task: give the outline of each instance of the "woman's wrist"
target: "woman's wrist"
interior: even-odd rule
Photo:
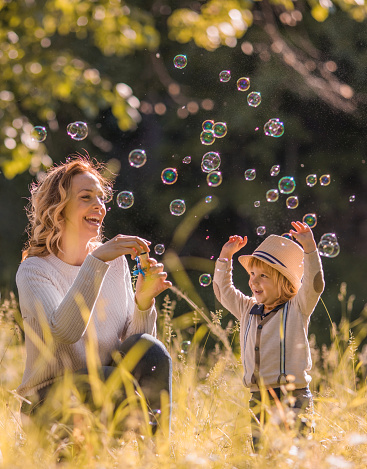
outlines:
[[[154,298],[148,297],[150,298],[146,298],[142,297],[141,296],[136,294],[135,297],[135,301],[140,311],[145,311],[151,308],[154,302]]]

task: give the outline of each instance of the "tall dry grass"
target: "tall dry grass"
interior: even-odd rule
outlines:
[[[313,357],[312,388],[315,398],[315,413],[316,431],[307,438],[298,438],[291,424],[292,416],[285,414],[271,420],[265,429],[266,443],[263,450],[255,454],[251,450],[248,405],[249,394],[243,386],[238,343],[238,324],[234,322],[222,328],[221,311],[212,312],[210,318],[184,294],[189,310],[184,317],[174,318],[175,302],[180,292],[174,289],[166,297],[161,308],[160,323],[160,337],[170,351],[173,361],[173,400],[171,433],[160,425],[162,416],[155,412],[159,427],[153,438],[152,434],[151,415],[141,399],[133,391],[129,400],[121,405],[117,419],[125,422],[124,431],[117,435],[118,422],[113,417],[111,400],[114,386],[122,379],[129,381],[129,373],[116,375],[109,387],[99,381],[94,384],[103,396],[99,410],[93,413],[79,402],[79,392],[67,378],[58,398],[63,405],[58,423],[52,423],[52,412],[44,414],[44,426],[34,425],[26,428],[19,418],[20,399],[13,391],[21,380],[25,360],[22,334],[14,319],[19,314],[14,296],[1,304],[0,351],[0,467],[11,468],[75,467],[106,468],[199,468],[203,467],[224,468],[367,468],[366,374],[367,366],[367,351],[361,344],[366,334],[366,311],[362,312],[358,320],[349,322],[354,299],[347,296],[346,287],[342,285],[340,296],[342,319],[339,325],[329,323],[333,341],[330,347],[317,348],[314,336],[310,338]],[[217,341],[215,347],[209,350],[206,346],[209,335]],[[67,394],[72,395],[71,401],[65,400]]]

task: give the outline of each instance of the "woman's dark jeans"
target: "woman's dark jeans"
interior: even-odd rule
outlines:
[[[306,421],[297,417],[299,413],[307,411],[311,416],[313,412],[313,397],[308,387],[288,392],[285,396],[282,392],[280,388],[274,388],[273,390],[277,398],[281,403],[294,411],[296,415],[296,425],[299,435],[305,435],[310,431],[310,427]],[[257,420],[260,420],[261,414],[261,404],[262,400],[260,391],[252,393],[249,405],[254,415],[251,416],[251,424],[252,438],[254,449],[258,450],[260,446],[262,434],[262,430]],[[275,405],[274,397],[270,393],[269,391],[266,391],[267,395],[266,397],[272,407]],[[265,410],[265,422],[268,420],[269,416]],[[255,414],[256,420],[254,417]]]
[[[168,426],[170,426],[172,395],[172,361],[168,352],[162,343],[151,335],[145,333],[132,335],[124,341],[116,351],[124,358],[130,350],[134,352],[133,348],[136,344],[137,355],[142,354],[142,356],[137,362],[131,371],[129,370],[143,392],[150,411],[152,428],[153,432],[157,429],[157,417],[160,413],[161,403],[161,392],[164,391],[168,394],[169,400],[169,407],[168,411],[169,419]],[[39,390],[36,397],[31,396],[31,404],[23,402],[21,410],[22,413],[29,416],[34,416],[46,401],[49,393],[56,382]],[[117,363],[111,358],[111,363],[107,366],[102,366],[99,371],[100,377],[105,382],[116,369]],[[87,380],[83,380],[83,389],[84,401],[93,407],[92,393],[90,385]],[[117,400],[115,407],[127,397],[123,384],[121,389],[116,390]],[[88,369],[77,370],[74,377],[88,375]],[[141,347],[143,347],[143,352],[141,352]]]

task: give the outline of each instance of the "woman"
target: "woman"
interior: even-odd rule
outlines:
[[[100,375],[104,381],[116,370],[115,352],[124,357],[134,344],[139,344],[146,351],[137,358],[131,371],[144,394],[151,409],[160,409],[160,396],[163,389],[171,399],[171,359],[165,348],[156,338],[156,320],[155,297],[171,285],[161,264],[148,257],[145,275],[139,274],[134,295],[126,255],[130,255],[133,260],[143,252],[149,252],[149,241],[138,237],[119,234],[109,241],[102,243],[102,226],[106,211],[105,202],[111,198],[112,191],[108,180],[100,174],[101,167],[86,158],[79,158],[51,168],[41,183],[32,187],[28,217],[30,221],[28,242],[16,278],[19,295],[20,307],[24,322],[27,358],[22,382],[16,392],[27,400],[22,403],[22,414],[34,415],[47,399],[55,382],[61,381],[67,370],[76,376],[88,374],[91,369],[91,358],[95,353]],[[84,398],[91,400],[90,384]],[[127,397],[123,389],[119,396]]]

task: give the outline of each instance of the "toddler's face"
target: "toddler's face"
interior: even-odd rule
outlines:
[[[249,285],[255,298],[258,303],[262,303],[266,306],[272,306],[278,300],[279,296],[279,291],[278,287],[270,273],[268,269],[260,267],[254,265],[250,269],[249,273],[250,277],[249,281]]]

